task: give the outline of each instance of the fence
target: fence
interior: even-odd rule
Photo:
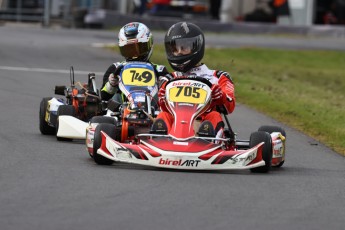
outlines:
[[[133,13],[135,8],[140,4],[140,0],[0,0],[0,20],[4,20],[22,22],[32,21],[33,22],[41,22],[45,25],[48,26],[52,20],[59,19],[67,26],[79,26],[76,24],[81,24],[86,13],[91,12],[97,9],[102,9],[113,12],[118,12],[125,15],[129,13]],[[175,0],[170,3],[176,7],[180,7],[185,4],[190,5],[196,2],[206,3],[207,0]],[[176,10],[172,12],[175,16],[184,12]],[[150,3],[152,0],[148,0]]]
[[[4,20],[15,21],[43,21],[44,15],[44,0],[0,0],[0,19]]]
[[[102,8],[113,9],[117,7],[121,2],[126,2],[129,0],[0,0],[0,20],[23,22],[41,22],[45,25],[49,25],[51,19],[60,19],[66,23],[70,23],[74,21],[76,17],[80,17],[81,13],[88,9]]]

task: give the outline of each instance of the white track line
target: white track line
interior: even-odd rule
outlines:
[[[91,46],[97,48],[112,47],[119,45],[116,43],[92,43]]]
[[[70,70],[55,69],[37,68],[18,67],[5,66],[0,66],[0,70],[20,71],[40,72],[45,73],[56,73],[69,74],[70,72]],[[74,74],[85,75],[92,73],[90,70],[90,72],[86,71],[82,71],[74,70]],[[93,72],[97,75],[99,75],[103,76],[104,73],[100,72]]]

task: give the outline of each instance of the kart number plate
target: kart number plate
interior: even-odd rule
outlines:
[[[128,69],[124,69],[122,73],[122,80],[125,85],[138,86],[144,86],[148,87],[156,85],[155,84],[155,75],[153,71],[149,69],[143,68],[126,68]]]
[[[173,102],[189,103],[196,104],[204,104],[206,101],[207,95],[207,91],[203,89],[198,87],[188,86],[176,86],[178,87],[174,87],[169,90],[169,100]]]

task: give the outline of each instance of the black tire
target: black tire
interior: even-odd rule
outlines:
[[[249,169],[252,171],[250,172],[261,173],[268,173],[271,167],[272,155],[272,140],[270,134],[267,132],[262,131],[258,131],[253,133],[252,133],[250,137],[250,142],[249,147],[251,148],[262,142],[264,142],[262,156],[263,154],[263,160],[265,161],[265,165],[260,167]]]
[[[71,116],[76,117],[76,112],[75,108],[71,105],[61,105],[58,107],[57,114],[56,130],[55,132],[57,133],[59,126],[59,116],[62,115],[67,115]],[[57,140],[60,141],[71,141],[74,139],[59,137],[56,136]]]
[[[39,120],[39,127],[41,134],[46,135],[54,135],[55,133],[55,127],[53,127],[49,126],[47,122],[45,120],[46,111],[48,103],[48,101],[52,99],[52,97],[46,97],[42,99],[40,103]]]
[[[108,124],[111,124],[116,125],[117,122],[116,122],[115,118],[111,117],[99,116],[95,116],[91,118],[90,123]]]
[[[264,131],[269,133],[270,134],[274,132],[281,132],[284,137],[286,137],[286,133],[284,129],[278,126],[262,126],[257,130],[260,131]]]
[[[270,134],[274,132],[280,132],[286,139],[286,133],[284,129],[278,126],[262,126],[257,130],[260,131],[264,131],[269,133]],[[278,164],[278,165],[272,167],[277,168],[282,167],[285,161],[283,161]]]
[[[117,123],[115,119],[116,118],[111,117],[99,116],[95,116],[91,118],[90,123],[90,124],[92,123],[105,124],[109,124],[116,125]],[[93,156],[90,152],[89,154],[92,159],[93,157]]]
[[[115,132],[116,126],[112,124],[99,124],[96,128],[94,134],[93,153],[93,158],[96,163],[100,165],[109,165],[113,164],[113,161],[98,154],[97,155],[97,151],[101,146],[102,142],[102,138],[101,131],[105,132],[108,135],[113,139],[116,140],[116,136]]]

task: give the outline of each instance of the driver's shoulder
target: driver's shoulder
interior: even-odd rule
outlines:
[[[165,65],[158,64],[150,62],[149,62],[154,68],[158,73],[163,73],[167,74],[168,72],[168,71]]]
[[[123,62],[115,62],[114,61],[113,66],[116,68],[120,66],[122,66],[126,64],[126,61],[121,61]]]

